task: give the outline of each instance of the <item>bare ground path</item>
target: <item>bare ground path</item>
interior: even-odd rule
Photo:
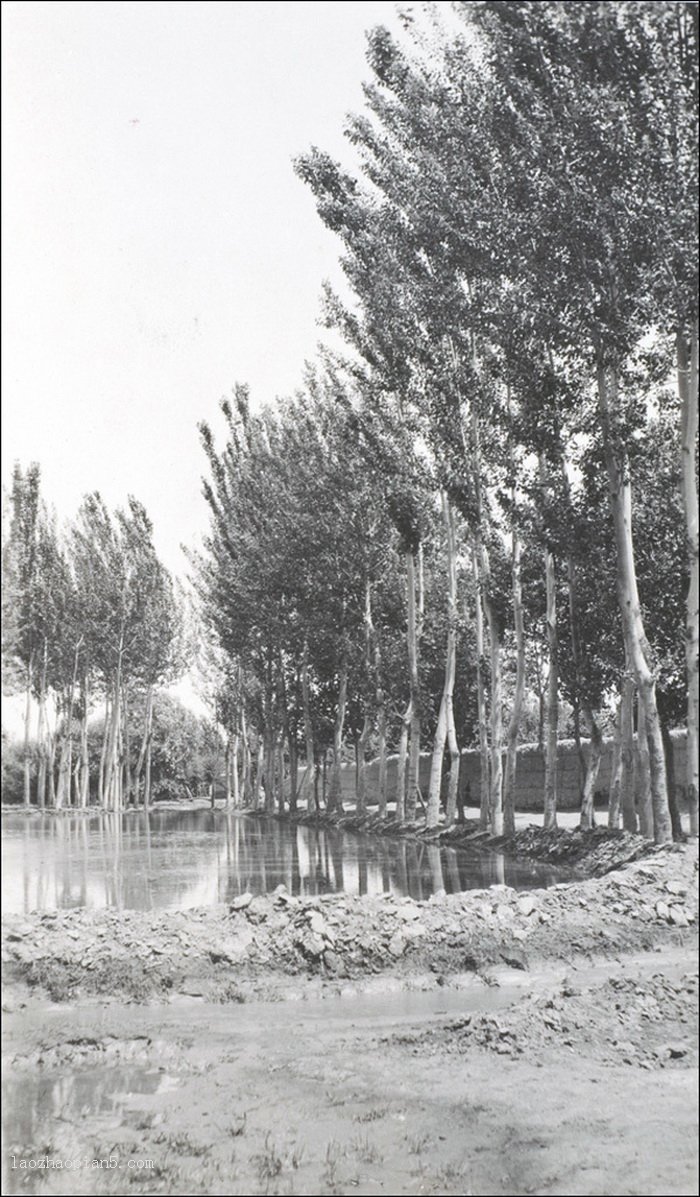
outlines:
[[[343,898],[294,904],[280,894],[234,910],[122,921],[111,912],[8,920],[4,948],[9,983],[5,1024],[6,1077],[4,1191],[45,1193],[680,1194],[697,1193],[697,846],[632,862],[610,874],[523,896],[503,888],[418,903]],[[168,986],[129,993],[135,973],[123,968],[127,949]],[[79,1161],[71,1170],[22,1170],[21,1160]],[[104,995],[110,969],[119,967],[119,998]],[[465,958],[481,951],[477,967],[464,974]],[[63,1000],[50,1002],[41,977]],[[44,955],[35,974],[30,953]]]

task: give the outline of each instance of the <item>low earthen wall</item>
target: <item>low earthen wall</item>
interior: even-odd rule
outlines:
[[[544,752],[535,745],[523,745],[518,752],[516,779],[516,809],[523,811],[541,811],[543,807],[544,777]],[[559,743],[558,766],[558,804],[561,810],[577,810],[579,803],[579,763],[575,742],[564,741]],[[462,751],[460,767],[460,791],[467,806],[479,805],[480,783],[480,754],[475,748]],[[607,801],[611,780],[613,749],[612,738],[605,741],[596,787],[596,799],[598,803]],[[685,772],[686,746],[686,731],[673,731],[672,736],[676,781],[682,793]],[[344,802],[354,803],[355,787],[355,768],[349,764],[342,770],[342,786]],[[378,800],[378,763],[376,759],[367,765],[367,796],[370,804]],[[420,784],[423,795],[428,795],[431,753],[422,753],[420,765]],[[390,802],[395,794],[397,758],[393,755],[388,762],[388,792]],[[589,749],[588,741],[583,741],[583,749],[587,756]]]

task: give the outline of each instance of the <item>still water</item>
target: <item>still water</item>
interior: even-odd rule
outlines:
[[[336,829],[294,825],[275,820],[208,810],[169,811],[49,816],[3,815],[2,882],[3,909],[7,912],[79,907],[151,910],[179,909],[227,902],[242,892],[267,893],[283,883],[293,894],[312,895],[334,892],[371,895],[385,892],[422,899],[441,889],[449,893],[501,883],[521,889],[543,886],[565,879],[563,872],[535,863],[511,860],[501,855],[352,833]]]

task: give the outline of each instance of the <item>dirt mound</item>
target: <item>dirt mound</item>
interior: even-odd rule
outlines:
[[[697,844],[660,851],[604,876],[522,893],[503,885],[451,895],[435,895],[425,903],[386,895],[356,898],[341,894],[301,899],[280,886],[274,894],[263,896],[242,895],[229,906],[161,913],[78,909],[7,917],[3,925],[3,958],[7,978],[45,988],[56,1001],[80,992],[119,995],[139,1000],[179,993],[198,993],[216,1000],[241,1001],[244,986],[259,994],[272,976],[311,975],[333,983],[389,970],[401,976],[484,970],[491,962],[505,962],[523,970],[536,959],[567,959],[573,953],[592,955],[649,948],[658,943],[693,937],[697,918]]]
[[[605,1065],[629,1064],[646,1069],[698,1065],[698,975],[687,972],[677,980],[658,972],[649,979],[610,977],[602,985],[579,988],[568,979],[547,994],[529,994],[500,1014],[478,1014],[444,1022],[427,1030],[388,1037],[386,1041],[409,1045],[416,1054],[439,1052],[462,1055],[476,1048],[503,1055],[541,1058],[548,1050],[565,1049]],[[683,1033],[669,1041],[668,1028],[671,1024],[682,1027]]]

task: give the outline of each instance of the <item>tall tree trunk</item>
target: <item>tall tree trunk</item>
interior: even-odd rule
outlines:
[[[584,717],[588,724],[590,739],[589,753],[580,814],[580,826],[584,829],[590,829],[595,825],[594,808],[595,789],[601,761],[603,748],[603,738],[592,710],[588,704],[584,703],[582,707]]]
[[[106,767],[109,737],[112,724],[110,708],[110,699],[109,692],[105,693],[105,706],[103,730],[98,779],[98,802],[101,807],[106,807],[106,793],[105,789],[106,773]]]
[[[366,758],[367,746],[371,729],[371,720],[369,714],[365,714],[360,736],[357,743],[357,771],[356,794],[356,813],[361,816],[366,815],[367,805],[367,796],[366,775],[367,763]]]
[[[356,778],[356,813],[362,816],[366,814],[367,805],[366,762],[367,747],[372,727],[372,719],[369,699],[365,696],[363,724],[356,748],[357,769]],[[372,614],[372,603],[371,580],[368,574],[365,580],[365,595],[364,628],[365,637],[364,652],[365,658],[364,662],[368,688],[371,676],[373,660],[372,650],[375,635]]]
[[[82,636],[74,649],[73,667],[66,708],[66,723],[60,758],[58,788],[56,802],[58,809],[67,801],[70,806],[71,796],[73,725],[73,720],[78,672],[78,666],[82,644]]]
[[[673,743],[668,725],[662,719],[661,724],[666,766],[668,786],[669,807],[672,825],[673,839],[678,842],[683,840],[682,824],[677,801],[675,766]]]
[[[490,764],[488,734],[488,719],[484,676],[485,670],[484,635],[483,609],[481,597],[478,557],[475,549],[472,555],[472,562],[475,587],[475,627],[477,711],[480,759],[480,811],[479,822],[482,830],[488,829],[490,821]]]
[[[24,730],[23,765],[23,791],[24,805],[28,808],[31,804],[31,758],[30,735],[31,703],[32,679],[32,668],[30,663],[27,667],[26,675],[25,698]]]
[[[616,544],[618,600],[622,618],[626,651],[635,675],[639,700],[645,706],[655,842],[664,843],[673,840],[668,798],[662,736],[656,700],[655,681],[650,665],[650,653],[643,622],[637,584],[632,535],[632,502],[628,460],[618,434],[620,415],[618,408],[618,380],[616,370],[601,363],[597,370],[598,400]]]
[[[412,710],[412,705],[410,701],[403,715],[397,755],[396,796],[396,820],[402,824],[405,820],[406,813],[405,804],[407,763],[408,749]]]
[[[608,827],[612,829],[618,829],[620,825],[623,764],[622,763],[622,711],[623,701],[621,697],[617,706],[617,713],[615,721],[611,775],[609,794]]]
[[[461,757],[457,736],[454,715],[454,705],[451,701],[448,707],[448,746],[450,757],[450,767],[445,817],[446,827],[452,826],[456,820],[459,789],[459,780]]]
[[[278,810],[281,815],[285,810],[285,774],[284,751],[285,734],[281,728],[279,735],[276,753],[278,764],[278,787],[277,794]]]
[[[269,660],[267,664],[264,695],[263,726],[264,760],[263,769],[265,804],[265,811],[269,814],[274,813],[274,748],[275,736],[273,722],[273,697],[271,663]]]
[[[413,551],[408,549],[406,553],[407,581],[407,640],[409,664],[410,694],[410,739],[406,807],[406,821],[413,824],[416,819],[417,802],[420,794],[420,753],[421,719],[419,683],[419,625],[422,614],[422,554],[420,548],[420,597],[416,608],[416,563]]]
[[[289,767],[290,777],[289,812],[296,812],[297,808],[298,786],[298,754],[296,736],[294,732],[288,731],[288,738]]]
[[[340,664],[339,676],[338,695],[333,744],[333,763],[326,809],[330,812],[343,813],[342,788],[342,754],[344,726],[347,698],[348,668],[347,662],[344,657]]]
[[[457,625],[457,576],[455,522],[454,512],[444,491],[441,496],[442,515],[445,528],[447,567],[447,618],[448,624],[446,650],[444,682],[433,748],[426,818],[427,828],[437,827],[440,820],[440,803],[445,745],[450,727],[454,730],[454,717],[453,708],[456,665]],[[451,739],[456,743],[456,735]]]
[[[233,804],[232,773],[231,763],[232,751],[232,733],[229,728],[226,738],[224,757],[224,773],[225,805],[226,809],[230,810]]]
[[[242,799],[244,807],[248,807],[252,802],[252,788],[251,771],[252,767],[250,746],[249,742],[245,706],[241,701],[240,714],[242,757],[241,765],[242,767]]]
[[[40,681],[39,705],[37,735],[37,748],[39,756],[38,765],[37,790],[37,806],[41,809],[45,808],[46,798],[47,768],[48,746],[47,740],[48,734],[48,726],[46,706],[47,675],[48,661],[48,644],[44,638],[42,667]]]
[[[512,708],[507,731],[507,748],[503,806],[504,816],[504,833],[509,836],[515,834],[515,793],[518,740],[525,689],[525,642],[521,576],[521,544],[517,533],[514,529],[512,536],[512,596],[516,654],[516,677]]]
[[[485,592],[483,599],[489,638],[490,652],[491,694],[490,728],[491,736],[490,771],[490,810],[492,834],[499,836],[503,834],[503,750],[502,681],[500,630],[494,606],[489,596]]]
[[[124,798],[126,807],[135,802],[131,757],[131,740],[129,722],[129,693],[125,686],[122,716],[124,755]]]
[[[265,750],[264,741],[264,736],[260,735],[259,740],[256,761],[255,779],[253,803],[253,809],[258,811],[260,803],[260,791],[264,784],[264,754]]]
[[[557,617],[556,571],[554,557],[548,545],[544,551],[546,594],[546,625],[549,665],[547,689],[547,706],[544,795],[544,829],[557,827],[558,769],[559,664]],[[543,493],[548,483],[545,457],[540,453],[539,464],[540,485]]]
[[[699,736],[700,700],[699,677],[700,622],[699,613],[700,583],[698,494],[695,463],[698,426],[698,327],[696,318],[688,343],[684,334],[679,331],[677,338],[678,389],[681,401],[681,489],[684,513],[689,576],[689,583],[686,601],[686,636],[687,720],[686,784],[691,836],[698,836]]]
[[[81,685],[81,717],[80,740],[80,807],[86,809],[89,803],[90,771],[88,731],[89,709],[89,680],[87,671],[84,671]]]
[[[646,839],[654,839],[653,805],[652,805],[648,742],[646,730],[646,718],[644,705],[638,698],[637,707],[637,760],[638,764],[636,781],[637,797],[637,809],[640,832]]]
[[[55,762],[57,735],[57,728],[53,733],[49,732],[49,748],[47,766],[48,788],[48,803],[51,808],[55,808],[56,804],[56,791]]]
[[[106,765],[105,786],[105,801],[108,808],[116,810],[120,807],[121,788],[120,767],[120,742],[122,685],[123,637],[123,631],[120,637],[117,664],[114,680],[109,748]]]
[[[302,659],[302,694],[306,761],[304,777],[302,783],[302,790],[306,795],[307,810],[311,812],[316,811],[316,787],[315,750],[311,712],[309,669],[308,661],[309,651],[308,642],[305,638]]]
[[[133,777],[135,803],[138,804],[140,796],[141,780],[144,769],[148,744],[152,733],[153,687],[149,683],[147,687],[143,723],[143,731]]]
[[[634,677],[630,671],[626,671],[623,681],[621,713],[621,733],[620,737],[621,755],[621,793],[622,825],[625,830],[635,833],[638,831],[638,820],[635,801],[634,780],[634,696],[635,692]]]
[[[229,763],[230,773],[230,796],[232,800],[234,809],[240,807],[240,786],[239,763],[239,748],[240,736],[238,728],[238,714],[237,716],[237,724],[230,745],[230,759]]]
[[[385,819],[387,815],[388,792],[387,787],[387,722],[386,703],[382,691],[378,689],[377,721],[378,779],[378,814],[381,819]]]

